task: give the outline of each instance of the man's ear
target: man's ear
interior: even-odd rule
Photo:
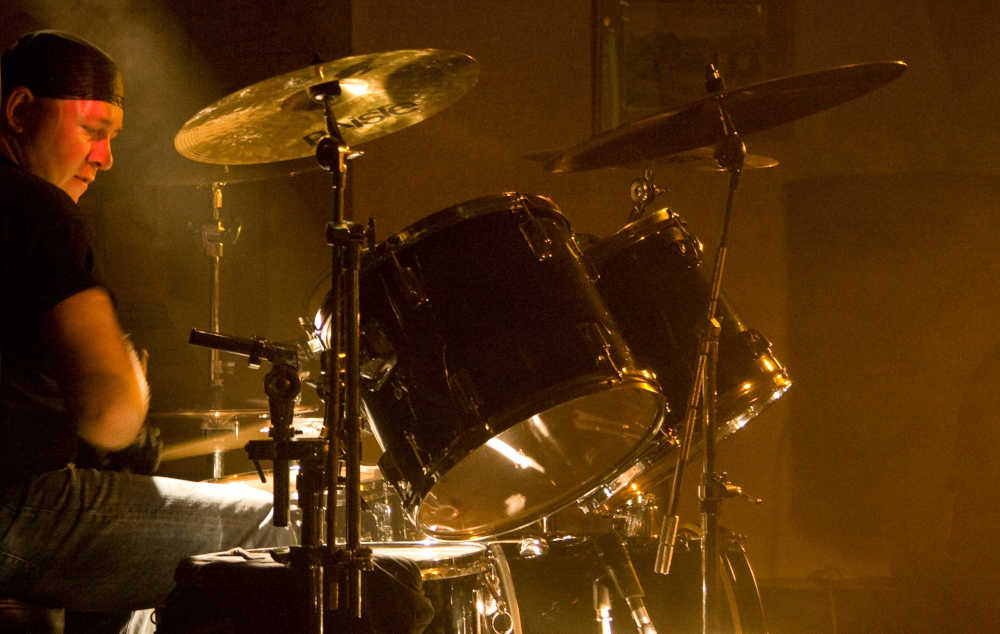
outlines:
[[[3,122],[10,130],[16,133],[23,133],[30,125],[32,118],[37,116],[37,110],[38,100],[29,88],[20,86],[12,90],[3,105]]]

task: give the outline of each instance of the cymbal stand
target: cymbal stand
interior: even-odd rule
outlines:
[[[329,444],[327,471],[327,555],[334,572],[329,583],[330,593],[329,612],[340,610],[340,582],[346,572],[346,616],[357,621],[362,617],[362,571],[372,569],[371,550],[360,546],[361,517],[360,495],[361,423],[360,382],[360,275],[362,246],[372,235],[368,226],[345,219],[345,200],[349,161],[361,155],[349,147],[341,134],[333,112],[333,105],[342,93],[339,81],[334,80],[309,88],[310,96],[323,104],[328,135],[317,144],[316,157],[319,164],[333,175],[334,202],[331,221],[326,228],[327,244],[332,247],[330,339],[324,354],[324,366],[327,373],[325,423]],[[341,430],[345,441],[346,473],[346,548],[336,548],[336,534],[337,482],[340,472],[340,444]],[[341,398],[341,357],[345,360],[344,398]]]
[[[655,565],[656,572],[667,574],[670,568],[679,522],[677,510],[683,473],[689,458],[699,406],[703,421],[705,452],[702,480],[699,486],[702,520],[702,634],[720,631],[720,609],[723,604],[719,584],[718,520],[722,500],[741,494],[740,488],[726,481],[725,474],[716,473],[716,452],[715,447],[717,420],[716,389],[718,348],[721,325],[716,316],[728,246],[728,237],[734,196],[742,171],[746,148],[741,135],[734,125],[725,104],[725,85],[717,68],[711,64],[706,67],[706,87],[710,93],[719,95],[716,103],[724,138],[717,148],[715,158],[731,175],[722,231],[714,263],[711,285],[703,323],[699,331],[699,354],[694,378],[687,403],[681,450],[678,454],[669,506],[664,518]]]

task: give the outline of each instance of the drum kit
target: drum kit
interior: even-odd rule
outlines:
[[[723,234],[712,270],[703,265],[703,246],[673,209],[646,210],[659,193],[649,169],[630,186],[634,207],[626,225],[607,237],[577,233],[552,199],[518,192],[488,195],[441,210],[378,242],[368,226],[344,217],[347,174],[358,145],[420,122],[446,108],[476,85],[477,62],[462,53],[428,49],[360,55],[319,64],[249,86],[196,113],[175,136],[178,153],[203,164],[240,166],[314,157],[334,178],[333,215],[324,232],[332,251],[330,288],[316,313],[306,346],[222,334],[214,317],[212,331],[192,331],[191,342],[213,349],[213,369],[222,350],[271,363],[264,383],[270,406],[254,432],[236,438],[255,462],[271,461],[277,523],[285,521],[293,500],[303,545],[293,548],[287,566],[307,578],[304,629],[322,633],[328,612],[361,615],[361,571],[371,567],[372,552],[413,560],[438,614],[429,632],[766,631],[756,583],[739,537],[718,526],[719,504],[742,491],[714,469],[715,442],[740,429],[785,393],[792,381],[764,335],[745,325],[721,289],[733,195],[743,169],[771,167],[775,160],[747,154],[743,136],[852,100],[898,77],[907,66],[901,62],[858,64],[728,90],[714,66],[707,69],[707,98],[606,132],[565,150],[534,155],[552,173],[665,162],[728,172],[731,178]],[[316,388],[325,405],[323,418],[296,419],[301,351],[317,353],[325,380]],[[706,459],[700,489],[702,525],[680,528],[676,503],[687,461],[696,454]],[[232,449],[238,441],[214,437],[166,446],[167,456],[180,457]],[[220,410],[207,415],[237,420],[241,412]],[[671,480],[665,504],[658,490]]]

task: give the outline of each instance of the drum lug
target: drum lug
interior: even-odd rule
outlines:
[[[761,333],[755,329],[750,328],[739,334],[744,339],[746,347],[750,350],[754,358],[758,358],[764,355],[771,355],[773,346],[771,342]]]
[[[666,445],[673,447],[680,447],[681,441],[676,429],[667,425],[662,425],[657,433],[661,436]]]
[[[392,253],[392,260],[394,265],[396,276],[396,280],[399,287],[403,292],[404,296],[410,300],[414,308],[420,308],[428,304],[430,300],[421,281],[420,276],[416,269],[412,266],[404,265],[400,263],[395,253]]]
[[[597,352],[595,359],[598,366],[605,363],[613,370],[620,380],[624,378],[624,373],[613,357],[611,344],[609,340],[610,332],[605,324],[598,322],[589,322],[581,325],[581,331],[585,338],[597,347]]]
[[[391,375],[398,362],[398,357],[389,338],[379,322],[375,320],[370,320],[363,325],[363,336],[368,349],[363,357],[361,365],[361,378],[365,386],[369,391],[374,392],[381,390],[387,380]]]
[[[673,242],[672,246],[680,255],[690,259],[688,266],[692,269],[697,268],[701,263],[704,252],[704,245],[700,239],[688,231],[687,223],[681,219],[679,215],[674,215],[678,228],[681,233],[681,239]]]
[[[425,475],[428,473],[428,467],[421,455],[421,451],[413,433],[409,431],[403,432],[403,434],[412,451],[414,457]]]
[[[520,558],[529,559],[542,557],[548,554],[549,550],[549,545],[546,539],[538,537],[525,537],[520,540],[518,548],[518,554]]]
[[[446,372],[447,382],[451,392],[462,409],[477,418],[480,418],[480,412],[482,405],[481,399],[477,396],[477,392],[473,382],[467,370],[463,369],[454,372]]]
[[[519,222],[519,230],[534,255],[539,262],[550,260],[553,256],[554,251],[552,239],[542,224],[530,211],[522,201],[523,210],[525,217]]]
[[[484,597],[483,606],[483,614],[489,627],[488,632],[492,634],[511,634],[514,630],[514,617],[510,601],[516,601],[516,596],[507,597],[507,593],[514,593],[513,583],[502,548],[499,544],[490,544],[487,548],[487,565],[483,577],[483,584],[488,596]]]
[[[585,257],[583,250],[576,237],[575,237],[568,242],[568,247],[571,255],[582,267],[590,282],[595,283],[600,279],[600,274],[594,262],[590,259]]]
[[[365,386],[369,391],[374,392],[380,391],[394,369],[398,361],[397,357],[394,355],[389,358],[374,357],[366,361],[361,365],[360,370],[361,378]]]

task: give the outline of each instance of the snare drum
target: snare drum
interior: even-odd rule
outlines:
[[[503,550],[499,545],[488,547],[478,543],[464,543],[398,542],[394,543],[369,544],[374,554],[405,559],[415,564],[420,569],[424,593],[434,606],[434,619],[425,631],[440,634],[521,634],[520,619],[514,588]]]
[[[653,369],[662,389],[673,408],[667,420],[666,433],[626,469],[620,471],[581,504],[590,510],[604,513],[620,507],[636,491],[644,492],[673,473],[676,456],[675,450],[683,422],[698,358],[698,329],[703,322],[710,290],[710,279],[701,265],[702,243],[688,231],[682,218],[667,208],[630,223],[608,238],[580,240],[586,256],[600,275],[597,285],[638,364]],[[768,340],[756,330],[746,328],[723,292],[716,313],[721,319],[717,379],[717,407],[720,439],[740,429],[786,392],[792,383],[786,370],[774,355]]]
[[[499,534],[530,523],[569,504],[632,462],[651,443],[667,405],[652,377],[633,360],[588,272],[566,219],[549,199],[536,196],[506,194],[469,201],[432,215],[384,241],[366,257],[361,283],[363,407],[384,452],[379,465],[424,533],[440,539],[463,540]]]
[[[390,541],[407,538],[414,538],[416,531],[407,521],[395,492],[383,479],[377,467],[361,465],[361,481],[360,485],[361,507],[360,538],[366,541]],[[263,482],[257,471],[233,474],[208,481],[231,486],[249,487],[273,493],[274,479],[272,469],[265,469]],[[298,504],[298,497],[296,489],[300,465],[294,464],[289,467],[289,495],[291,516],[294,526],[300,531],[303,513]],[[346,493],[341,486],[338,490],[336,516],[337,540],[346,542]],[[321,497],[322,501],[318,516],[320,534],[325,534],[326,498],[325,492]]]

